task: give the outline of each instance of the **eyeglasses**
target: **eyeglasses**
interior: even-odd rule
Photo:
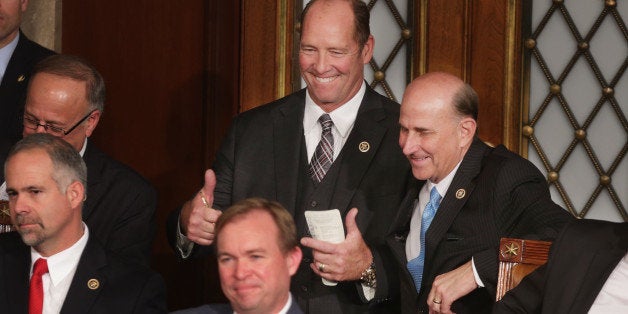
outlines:
[[[24,126],[30,129],[35,130],[39,127],[43,127],[46,132],[50,134],[55,136],[62,137],[68,135],[82,123],[90,117],[92,113],[93,113],[98,109],[94,109],[86,115],[70,128],[66,132],[63,128],[46,123],[42,124],[39,123],[39,120],[24,116],[23,118]]]

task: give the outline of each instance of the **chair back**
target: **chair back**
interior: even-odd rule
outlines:
[[[499,269],[497,286],[496,301],[500,300],[506,292],[518,285],[524,277],[540,266],[547,262],[551,242],[545,241],[531,240],[512,238],[502,238],[500,242]]]

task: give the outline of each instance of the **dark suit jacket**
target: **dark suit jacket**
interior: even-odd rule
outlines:
[[[107,249],[145,265],[149,264],[151,247],[155,229],[156,191],[143,177],[128,167],[114,160],[95,147],[93,143],[89,141],[83,158],[87,166],[88,173],[87,178],[88,183],[87,196],[82,213],[83,219],[90,229],[91,234],[95,236]]]
[[[410,174],[409,165],[398,146],[398,127],[399,105],[380,95],[368,86],[353,128],[339,158],[340,168],[330,208],[338,208],[343,218],[351,207],[358,207],[357,225],[373,253],[377,272],[377,291],[373,305],[380,302],[389,303],[397,284],[389,282],[389,278],[396,281],[395,270],[390,254],[384,245],[386,232],[397,210]],[[302,165],[307,164],[306,157],[301,154],[304,143],[303,128],[303,118],[305,102],[305,89],[268,104],[245,112],[236,118],[216,157],[214,167],[217,177],[214,206],[223,210],[234,202],[249,197],[262,197],[279,202],[293,214],[305,205],[300,203],[299,174],[303,172]],[[361,307],[361,311],[368,310],[357,282],[339,284],[337,290],[345,301],[318,308],[321,312],[346,304]],[[175,233],[180,209],[169,216],[168,233],[171,246],[176,246]],[[304,283],[295,281],[296,277],[302,277],[301,270],[312,272],[308,267],[302,267],[293,280],[293,293],[297,298],[308,289]],[[362,152],[357,148],[361,142],[368,142],[371,148],[366,152]],[[310,284],[321,285],[319,276],[311,276]],[[197,250],[198,256],[209,251],[206,246]],[[312,262],[304,258],[304,263]]]
[[[628,251],[628,223],[617,223],[595,220],[577,220],[568,225],[556,239],[551,248],[548,263],[524,278],[520,284],[504,296],[500,302],[496,303],[493,313],[587,313],[609,276]]]
[[[3,78],[0,84],[0,138],[8,140],[12,145],[22,138],[22,125],[21,121],[25,96],[28,83],[33,66],[39,61],[55,53],[55,52],[41,46],[34,42],[29,40],[24,34],[20,32],[20,38],[8,64]]]
[[[74,314],[79,313],[166,313],[165,294],[165,285],[160,275],[142,266],[122,261],[106,251],[91,235],[81,256],[74,276],[60,313]],[[31,262],[30,247],[25,245],[17,232],[0,234],[0,312],[8,314],[17,314],[28,313],[29,283],[29,275]],[[93,279],[99,280],[99,287],[93,290],[88,287],[87,282]]]
[[[171,312],[171,314],[232,314],[233,310],[230,304],[207,304],[198,307]],[[303,312],[299,307],[296,301],[293,296],[293,301],[290,307],[287,312],[287,314],[302,314]]]
[[[500,238],[505,236],[520,237],[526,235],[544,239],[553,239],[563,225],[572,217],[551,200],[547,183],[537,168],[528,161],[500,146],[492,148],[475,139],[457,171],[426,234],[426,259],[421,292],[417,295],[415,285],[406,267],[407,263],[405,247],[415,200],[424,182],[417,181],[411,186],[388,236],[387,241],[395,256],[400,269],[402,306],[405,313],[427,312],[427,297],[436,276],[452,270],[473,259],[479,275],[485,286],[454,302],[452,310],[457,313],[489,313],[495,296],[498,267],[498,248]]]

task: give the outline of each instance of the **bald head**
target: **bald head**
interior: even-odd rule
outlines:
[[[457,165],[461,161],[471,145],[476,131],[477,103],[477,95],[470,86],[455,76],[447,73],[439,72],[433,72],[421,76],[409,84],[404,94],[400,115],[400,132],[399,143],[410,163],[415,177],[421,180],[429,180],[436,184],[448,175]]]
[[[450,105],[457,115],[461,117],[467,116],[472,118],[477,121],[478,103],[478,98],[477,94],[470,85],[466,83],[456,76],[443,72],[430,72],[417,78],[408,85],[403,97],[404,102],[412,102],[418,98],[430,99],[443,105]]]

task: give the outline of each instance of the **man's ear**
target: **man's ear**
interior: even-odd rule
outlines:
[[[66,196],[72,207],[73,208],[79,207],[80,208],[81,203],[85,200],[86,196],[85,192],[85,188],[82,183],[78,181],[74,181],[67,187],[66,192]]]
[[[93,132],[97,126],[98,123],[101,115],[101,112],[98,110],[93,111],[89,117],[86,122],[87,124],[85,129],[86,137],[90,137]]]
[[[470,117],[464,117],[459,124],[459,134],[461,142],[460,145],[464,147],[470,144],[475,136],[477,125],[476,121]]]
[[[362,47],[361,55],[363,63],[365,64],[369,63],[373,55],[374,43],[374,37],[370,34],[369,37],[366,42],[363,48]]]
[[[302,252],[299,246],[296,246],[295,248],[288,252],[285,256],[288,269],[291,276],[295,274],[298,269],[299,266],[302,258]]]

